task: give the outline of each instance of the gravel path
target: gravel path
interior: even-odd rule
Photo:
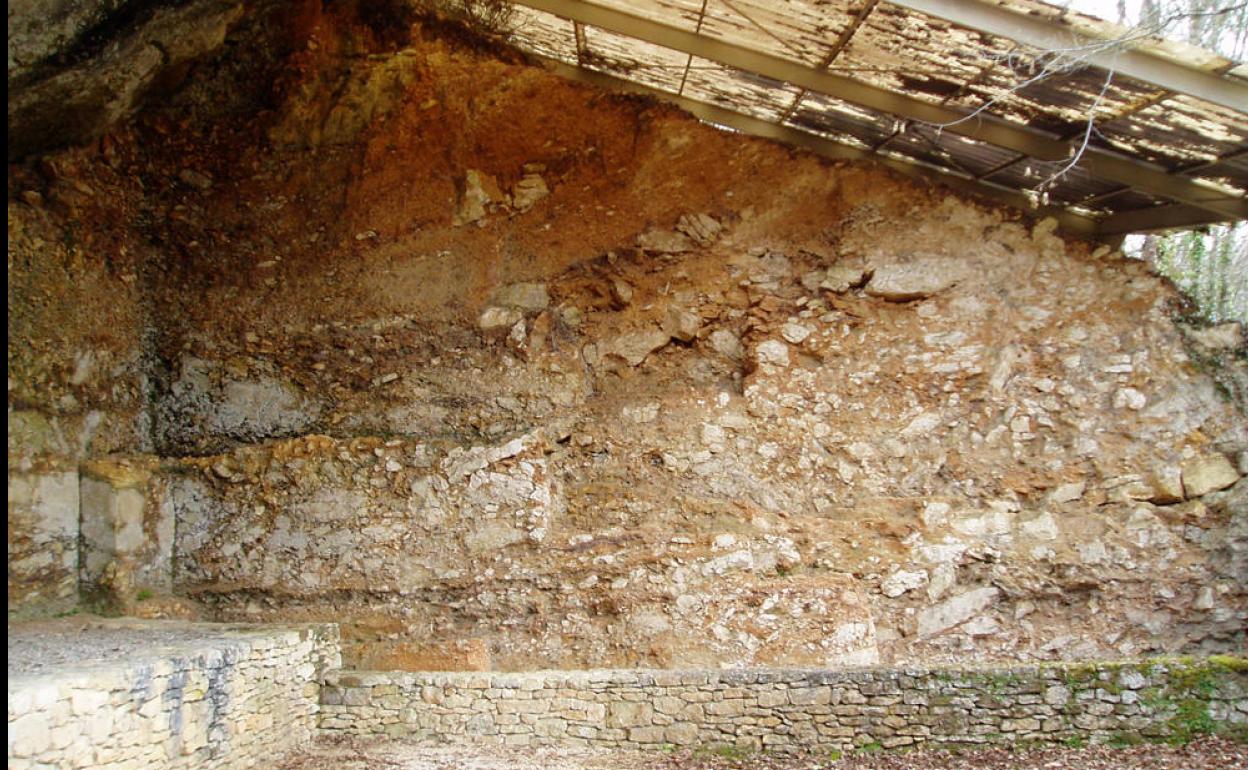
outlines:
[[[762,755],[734,759],[696,751],[646,752],[564,748],[498,748],[430,746],[398,742],[351,739],[326,740],[277,764],[274,770],[1248,770],[1248,745],[1210,737],[1179,747],[1146,745],[1128,748],[1092,747],[1079,749],[1053,748],[1019,751],[1002,748],[960,752],[939,751],[859,755],[833,761],[826,757]]]

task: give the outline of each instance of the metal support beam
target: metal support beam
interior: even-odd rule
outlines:
[[[610,89],[654,97],[678,106],[704,121],[754,136],[778,141],[806,149],[828,158],[840,160],[865,160],[886,166],[904,175],[941,183],[973,196],[979,196],[996,203],[1028,211],[1040,216],[1053,216],[1065,232],[1082,237],[1095,239],[1099,232],[1096,220],[1056,207],[1034,207],[1031,199],[1016,190],[981,182],[937,168],[876,155],[868,151],[765,120],[612,76],[575,67],[553,59],[539,57],[556,75]]]
[[[693,58],[692,54],[688,54],[682,74],[680,85],[678,89],[678,94],[683,95],[692,63]],[[708,0],[702,0],[695,28],[695,33],[699,33],[705,20],[705,16]]]
[[[1226,220],[1209,215],[1210,213],[1190,206],[1177,205],[1150,208],[1117,213],[1100,220],[1099,233],[1105,237],[1136,232],[1146,232],[1190,228],[1204,225],[1221,223]]]
[[[1052,135],[983,114],[970,118],[965,111],[933,104],[847,77],[817,70],[808,66],[635,15],[580,0],[512,0],[518,4],[648,42],[818,92],[888,114],[937,125],[950,132],[1052,162],[1070,159],[1076,148]],[[1089,174],[1136,187],[1144,191],[1209,210],[1225,219],[1248,218],[1248,201],[1228,197],[1215,188],[1120,155],[1089,147],[1084,151],[1078,165]]]
[[[1110,42],[1076,32],[1073,28],[1063,29],[1050,20],[1020,14],[984,0],[887,0],[892,4],[949,21],[957,25],[1003,37],[1042,51],[1091,46],[1090,52],[1080,57],[1089,64],[1151,84],[1163,89],[1199,98],[1239,112],[1248,112],[1248,84],[1219,74],[1191,67],[1138,50],[1131,50],[1129,42],[1118,46],[1106,45]]]

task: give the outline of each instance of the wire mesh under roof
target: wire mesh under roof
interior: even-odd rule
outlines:
[[[835,157],[876,157],[899,169],[969,187],[1010,205],[1045,209],[1073,232],[1107,237],[1136,230],[1248,219],[1248,68],[1208,51],[1167,41],[1131,38],[1121,28],[1034,0],[511,0],[516,9],[511,39],[518,47],[549,62],[565,74],[665,98],[718,125],[793,142]]]

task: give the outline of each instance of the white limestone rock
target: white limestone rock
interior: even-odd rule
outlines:
[[[1113,406],[1119,409],[1126,408],[1134,411],[1138,411],[1144,408],[1147,403],[1146,397],[1139,391],[1133,388],[1127,387],[1116,390],[1113,400]]]
[[[928,582],[928,572],[924,570],[909,571],[899,570],[886,578],[881,584],[881,591],[886,597],[895,598],[905,593],[923,586]]]
[[[921,610],[918,615],[918,633],[920,637],[933,636],[961,624],[992,606],[1000,596],[999,588],[987,586],[968,591],[948,599],[936,605]]]
[[[827,269],[823,281],[819,284],[819,288],[836,293],[843,293],[851,289],[862,285],[868,280],[868,271],[864,266],[840,265],[835,265]]]
[[[1086,488],[1086,482],[1082,481],[1061,484],[1052,490],[1049,494],[1049,501],[1056,504],[1076,501],[1084,495]]]
[[[791,322],[787,322],[781,328],[781,336],[787,341],[795,345],[800,344],[808,338],[813,333],[813,329],[809,326],[802,324]]]
[[[1149,501],[1159,505],[1167,505],[1181,502],[1185,499],[1181,468],[1172,465],[1159,467],[1153,470],[1150,480],[1151,495]]]
[[[522,313],[515,309],[495,306],[491,306],[483,310],[478,319],[478,327],[485,332],[493,332],[510,328],[523,318]]]
[[[956,277],[940,261],[934,259],[878,266],[866,286],[866,293],[889,301],[902,302],[925,298],[951,287],[956,281]]]
[[[727,329],[717,329],[708,336],[708,342],[713,350],[721,355],[734,361],[740,361],[745,358],[746,352],[737,335]]]
[[[766,364],[778,366],[788,366],[790,362],[787,344],[778,340],[766,340],[758,345],[755,351],[755,355],[759,364]]]
[[[1044,512],[1031,519],[1022,522],[1020,526],[1023,535],[1038,540],[1056,540],[1060,533],[1056,520],[1049,512]]]

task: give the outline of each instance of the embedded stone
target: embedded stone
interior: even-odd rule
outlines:
[[[668,308],[662,327],[664,332],[668,334],[673,338],[683,342],[689,342],[695,339],[702,326],[702,318],[698,313],[690,309],[673,306]]]
[[[688,252],[694,250],[694,243],[689,237],[680,232],[652,229],[638,236],[637,241],[638,246],[646,252],[664,254],[671,254]]]
[[[671,338],[669,334],[653,326],[649,326],[638,331],[618,336],[606,344],[602,352],[604,356],[614,356],[620,358],[630,366],[636,367],[643,363],[648,356],[668,344]]]
[[[1196,458],[1182,465],[1182,480],[1186,498],[1191,499],[1229,487],[1239,480],[1239,473],[1226,457],[1218,454]]]
[[[921,610],[918,615],[918,632],[921,637],[932,636],[959,625],[993,605],[1001,595],[999,589],[990,586],[971,590],[946,600],[934,606]]]
[[[939,260],[924,260],[914,262],[893,264],[878,266],[866,286],[866,293],[890,301],[900,302],[923,299],[946,289],[953,285],[956,279]]]
[[[521,282],[503,286],[496,290],[493,297],[494,304],[504,307],[513,308],[526,311],[540,311],[548,307],[550,299],[546,283]]]
[[[478,326],[482,331],[489,332],[510,328],[523,319],[523,315],[520,311],[510,308],[492,306],[486,308],[478,318]]]
[[[907,592],[925,585],[928,581],[928,572],[924,570],[909,571],[899,570],[886,578],[881,584],[881,590],[884,595],[890,598],[895,598]]]
[[[789,366],[789,354],[787,345],[779,340],[766,340],[758,345],[755,352],[756,358],[760,364],[767,364],[779,366]]]
[[[740,361],[745,358],[746,352],[736,334],[724,329],[719,329],[711,333],[708,338],[711,348],[721,355],[734,361]]]

